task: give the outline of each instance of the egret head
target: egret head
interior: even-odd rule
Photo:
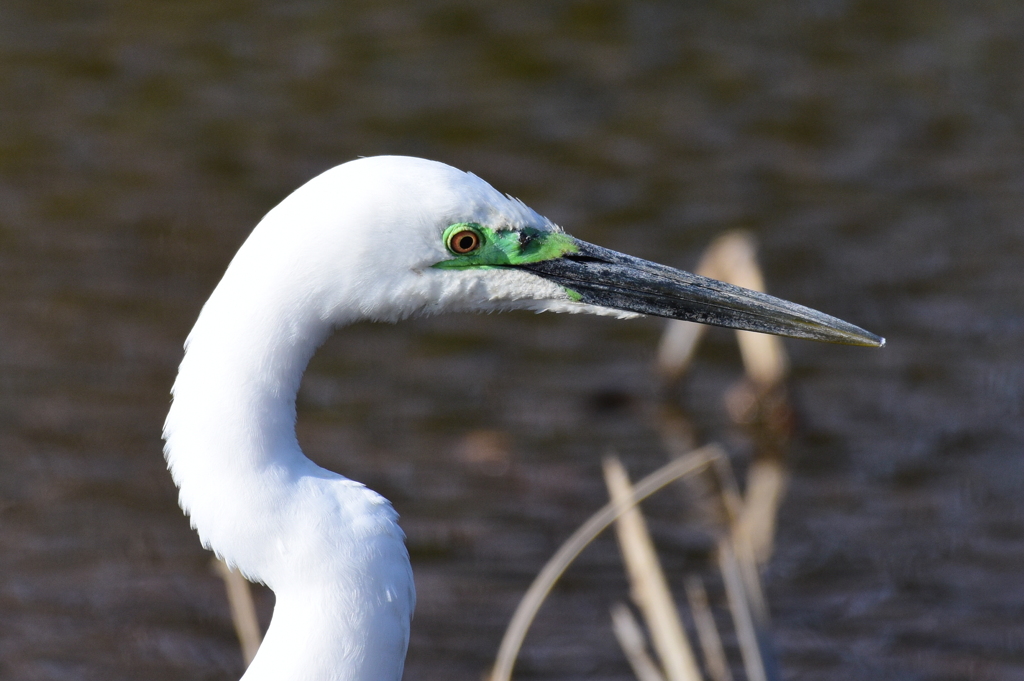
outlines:
[[[883,345],[881,338],[848,323],[800,305],[592,245],[571,236],[521,202],[500,193],[478,177],[438,162],[402,157],[373,157],[342,164],[304,185],[267,216],[267,224],[288,220],[290,241],[266,247],[274,259],[284,259],[297,231],[305,231],[303,250],[292,261],[326,276],[308,278],[324,284],[325,316],[344,324],[355,317],[394,320],[413,315],[453,311],[489,311],[518,308],[539,311],[580,312],[627,317],[644,314],[801,338],[860,345]]]

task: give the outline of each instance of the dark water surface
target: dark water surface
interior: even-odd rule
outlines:
[[[667,2],[66,2],[7,0],[0,4],[0,678],[13,680],[234,679],[243,671],[221,584],[180,511],[161,456],[160,429],[183,339],[231,256],[261,215],[309,176],[355,156],[399,152],[433,158],[473,171],[589,241],[687,267],[715,234],[738,226],[755,232],[772,292],[836,314],[889,337],[883,352],[789,342],[798,422],[776,553],[765,575],[781,664],[787,679],[1024,679],[1024,361],[1024,224],[1024,4],[1003,1],[875,0]],[[638,477],[664,462],[655,424],[657,389],[649,368],[661,323],[519,314],[355,326],[340,333],[316,356],[300,393],[300,438],[315,461],[376,487],[396,503],[408,535],[420,592],[406,679],[477,679],[490,662],[515,603],[539,567],[574,527],[605,501],[598,457],[612,445]],[[606,608],[626,593],[615,545],[607,540],[585,553],[534,628],[518,670],[520,679],[628,679],[631,675],[609,631]],[[738,375],[729,335],[713,334],[682,397],[703,439],[724,441],[742,468],[750,446],[725,418],[720,394]],[[654,522],[674,586],[708,547],[676,525]],[[473,453],[508,452],[508,465]],[[273,597],[260,591],[262,615],[268,617]]]

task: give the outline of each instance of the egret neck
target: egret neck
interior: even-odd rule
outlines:
[[[846,322],[789,302],[604,249],[573,238],[522,203],[497,192],[483,180],[440,163],[404,157],[374,157],[345,163],[309,181],[267,214],[240,249],[202,311],[187,340],[164,430],[166,460],[180,492],[179,501],[204,545],[251,579],[269,585],[277,599],[269,629],[244,681],[400,681],[415,597],[405,540],[389,501],[360,484],[316,465],[304,456],[295,437],[296,397],[303,372],[315,350],[335,328],[360,320],[397,321],[406,317],[450,311],[494,311],[514,308],[631,317],[647,314],[833,342],[880,346],[884,340]]]

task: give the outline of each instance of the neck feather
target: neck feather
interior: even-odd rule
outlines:
[[[271,575],[261,574],[268,558],[260,553],[278,528],[276,518],[294,488],[295,478],[316,468],[300,451],[295,434],[295,399],[303,371],[315,349],[329,335],[330,324],[276,296],[264,299],[264,304],[256,303],[260,295],[239,295],[236,273],[230,270],[202,311],[187,343],[187,351],[173,389],[173,403],[164,427],[165,453],[172,476],[180,491],[179,501],[205,545],[251,576],[265,581]]]
[[[251,579],[268,584],[277,596],[275,614],[263,645],[246,675],[246,681],[289,680],[397,681],[401,676],[415,596],[408,556],[396,515],[387,500],[358,483],[318,467],[302,454],[295,435],[295,398],[303,372],[312,354],[333,328],[307,287],[248,266],[241,251],[203,310],[187,342],[164,431],[166,459],[180,494],[180,502],[204,544]]]

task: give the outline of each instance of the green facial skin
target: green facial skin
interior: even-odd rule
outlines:
[[[432,266],[441,269],[495,268],[526,264],[555,259],[579,250],[572,239],[564,234],[539,230],[530,226],[518,231],[512,230],[497,231],[476,223],[457,223],[448,227],[443,234],[443,241],[454,258],[439,262]],[[449,246],[452,235],[465,230],[471,230],[480,237],[480,246],[471,252],[463,254],[455,253]],[[583,298],[580,293],[568,288],[563,288],[569,299],[577,302]]]
[[[433,267],[441,269],[454,269],[507,267],[545,261],[560,257],[578,250],[572,239],[565,234],[545,231],[529,227],[517,231],[513,230],[496,231],[488,227],[474,223],[457,223],[448,227],[443,234],[443,240],[454,258],[436,263]],[[480,237],[480,246],[471,252],[464,254],[453,253],[448,245],[453,234],[470,229]]]

